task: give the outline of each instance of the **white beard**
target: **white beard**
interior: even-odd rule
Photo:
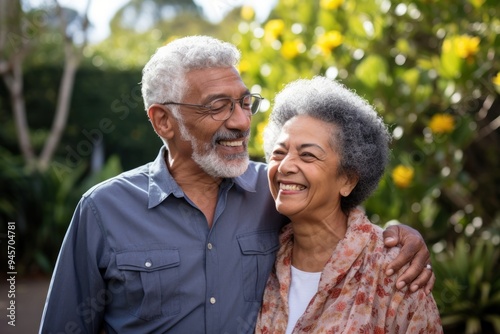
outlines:
[[[213,145],[208,143],[201,147],[193,136],[188,131],[181,120],[179,123],[179,127],[182,139],[190,142],[193,150],[192,159],[209,175],[218,178],[233,178],[242,175],[248,167],[249,161],[248,153],[246,151],[239,154],[228,156],[224,158],[218,155]]]

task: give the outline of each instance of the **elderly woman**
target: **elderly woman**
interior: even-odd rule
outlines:
[[[374,191],[387,163],[389,154],[388,144],[390,140],[386,127],[372,107],[357,95],[340,84],[322,77],[316,77],[311,80],[299,80],[290,84],[276,96],[274,109],[265,132],[264,147],[269,166],[268,177],[270,189],[278,211],[290,218],[291,222],[284,228],[274,270],[267,284],[255,333],[442,333],[439,314],[433,297],[421,289],[413,293],[406,288],[400,290],[396,289],[396,275],[388,277],[383,273],[387,264],[398,254],[398,249],[384,247],[381,228],[371,223],[358,206]]]

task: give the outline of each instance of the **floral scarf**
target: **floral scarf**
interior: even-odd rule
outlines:
[[[311,300],[306,310],[296,323],[293,333],[443,333],[438,310],[432,295],[426,296],[422,288],[412,294],[406,287],[401,291],[395,288],[396,279],[399,274],[395,274],[389,277],[384,274],[387,264],[399,254],[399,247],[385,248],[383,242],[382,229],[371,223],[360,209],[351,210],[348,220],[348,228],[345,236],[338,244],[322,273],[317,293]],[[293,242],[293,235],[291,223],[284,228],[280,239],[281,247],[278,253],[274,270],[267,283],[262,307],[257,322],[256,333],[269,334],[284,334],[287,326],[288,316],[288,294],[291,282],[291,265]],[[400,270],[406,270],[407,265]]]

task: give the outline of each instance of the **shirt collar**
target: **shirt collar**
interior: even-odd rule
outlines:
[[[152,208],[158,205],[169,196],[172,195],[179,198],[184,196],[184,193],[170,173],[168,169],[164,158],[167,153],[165,145],[163,146],[155,160],[149,165],[149,197],[148,208]],[[230,188],[233,184],[245,191],[251,192],[255,192],[258,175],[254,168],[249,167],[240,177],[224,179],[220,186]]]
[[[149,165],[149,199],[148,208],[155,207],[172,194],[176,197],[183,197],[183,192],[173,178],[168,169],[164,158],[166,154],[166,148],[164,145],[160,150],[160,151],[156,159]]]

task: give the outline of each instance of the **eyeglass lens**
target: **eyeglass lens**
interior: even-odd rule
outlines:
[[[242,109],[247,110],[254,114],[258,111],[261,99],[259,96],[247,95],[239,99],[223,98],[215,100],[211,103],[212,117],[216,120],[224,120],[228,119],[234,110],[235,104],[236,102],[240,105]],[[230,108],[226,107],[230,106]]]

